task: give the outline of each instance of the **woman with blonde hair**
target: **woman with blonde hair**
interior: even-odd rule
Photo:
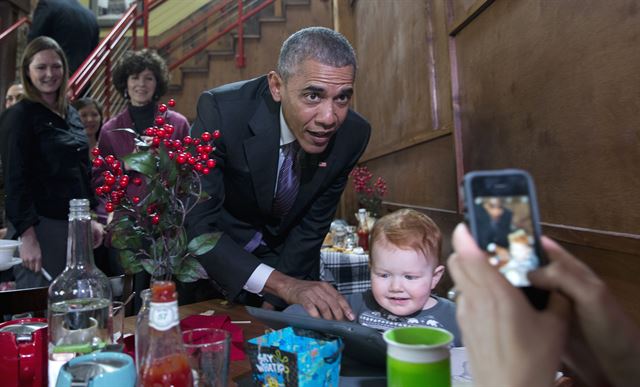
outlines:
[[[7,217],[21,241],[20,254],[22,265],[14,268],[17,286],[21,288],[47,285],[48,281],[42,273],[43,268],[54,278],[65,269],[69,203],[73,198],[88,198],[95,207],[96,202],[90,186],[90,166],[87,137],[77,111],[69,105],[66,93],[68,78],[68,66],[64,53],[55,40],[47,37],[39,37],[30,42],[25,49],[21,62],[20,73],[25,92],[24,98],[0,117],[1,149],[7,202]],[[102,238],[102,226],[96,222],[92,222],[94,245],[100,245]]]

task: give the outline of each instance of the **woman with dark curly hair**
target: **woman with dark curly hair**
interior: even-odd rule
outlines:
[[[122,94],[128,102],[126,108],[118,114],[107,121],[102,128],[98,143],[101,155],[113,155],[118,158],[134,152],[136,148],[135,142],[137,137],[145,138],[144,133],[147,128],[153,126],[158,110],[157,101],[168,90],[169,73],[165,62],[154,50],[142,49],[144,50],[127,52],[115,67],[112,78],[113,83],[117,91]],[[170,138],[174,139],[181,139],[189,134],[189,123],[183,115],[169,110],[166,115],[165,122],[174,126],[175,130]],[[103,185],[103,178],[102,174],[104,168],[94,166],[92,179],[94,188]],[[101,198],[101,202],[96,211],[101,222],[106,224],[108,215],[104,207],[105,201]],[[143,187],[130,186],[129,192],[132,196],[142,194]],[[130,172],[131,179],[139,175],[135,172]],[[131,191],[138,189],[142,192],[136,193]],[[121,130],[126,127],[133,130]]]

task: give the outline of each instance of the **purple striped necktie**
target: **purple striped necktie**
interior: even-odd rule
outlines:
[[[272,215],[280,217],[284,217],[291,208],[297,196],[299,185],[299,179],[296,170],[296,160],[299,147],[297,140],[283,146],[283,161],[279,169],[276,194],[274,198],[272,209]]]

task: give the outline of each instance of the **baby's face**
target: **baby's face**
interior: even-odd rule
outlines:
[[[429,262],[437,262],[435,258],[428,259],[420,252],[409,249],[400,249],[390,243],[378,242],[375,247],[372,259],[371,273],[372,293],[378,304],[395,315],[404,316],[414,313],[425,308],[429,300],[431,291],[437,284],[444,270],[442,266],[435,267]]]

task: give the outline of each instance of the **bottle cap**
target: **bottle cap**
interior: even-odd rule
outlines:
[[[71,199],[69,203],[70,207],[69,220],[90,218],[90,203],[88,199]]]

